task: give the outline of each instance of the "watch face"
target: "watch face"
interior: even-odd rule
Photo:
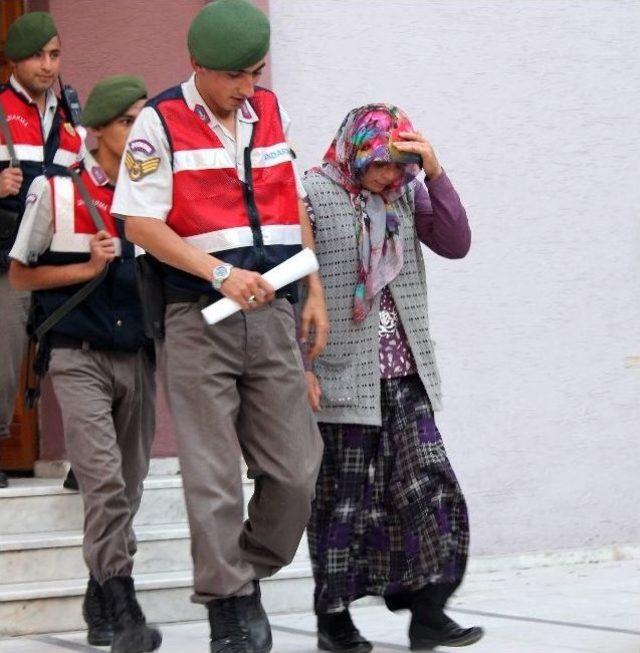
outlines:
[[[232,266],[227,264],[222,264],[215,267],[213,271],[213,278],[212,282],[214,289],[219,290],[223,282],[229,277]]]
[[[219,265],[214,268],[214,277],[217,278],[222,279],[226,279],[229,274],[230,270],[229,271],[229,266],[225,265]]]

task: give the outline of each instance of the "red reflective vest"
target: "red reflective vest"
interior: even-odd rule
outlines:
[[[82,147],[82,140],[80,136],[66,119],[62,109],[58,107],[49,136],[44,140],[40,113],[38,107],[13,88],[10,83],[0,87],[0,102],[4,111],[23,175],[23,182],[18,195],[0,198],[0,207],[15,212],[20,216],[24,213],[26,195],[32,181],[43,173],[48,165],[57,164],[65,167],[76,163]],[[0,270],[8,267],[7,255],[14,243],[18,225],[15,231],[5,238],[0,239]],[[4,136],[0,130],[0,170],[8,167],[10,163],[9,151]]]
[[[254,125],[250,151],[245,157],[246,185],[240,181],[235,166],[217,135],[203,119],[186,104],[181,89],[176,87],[153,102],[164,123],[173,155],[173,204],[166,223],[182,237],[204,251],[215,253],[237,248],[259,246],[300,245],[300,229],[296,185],[291,153],[285,138],[276,97],[271,91],[259,88],[250,101],[259,119]],[[246,169],[247,157],[250,168]]]
[[[49,180],[51,191],[53,222],[53,235],[49,251],[58,254],[90,254],[90,240],[97,230],[85,203],[71,178],[66,176],[53,176]],[[89,172],[83,169],[80,176],[95,204],[109,234],[114,240],[117,256],[121,256],[122,244],[114,217],[110,211],[115,188],[109,183],[97,183]],[[97,175],[105,175],[99,167]]]
[[[41,166],[53,163],[66,167],[77,162],[82,143],[81,137],[67,120],[59,107],[48,139],[44,140],[40,113],[36,104],[31,103],[9,84],[0,89],[0,100],[7,119],[17,155],[21,163],[35,163]],[[10,160],[4,137],[0,132],[0,162],[6,164]]]

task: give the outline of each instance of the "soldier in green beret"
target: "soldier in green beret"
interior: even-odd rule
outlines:
[[[246,0],[219,0],[204,7],[193,20],[187,38],[194,73],[189,80],[155,97],[142,111],[130,135],[114,199],[114,211],[126,216],[128,236],[162,262],[166,307],[164,313],[166,338],[159,346],[161,370],[175,427],[191,530],[195,589],[193,600],[207,606],[211,627],[211,653],[265,653],[273,647],[270,627],[261,603],[259,581],[291,562],[308,520],[323,446],[306,396],[306,384],[291,304],[298,302],[296,286],[275,291],[261,275],[312,244],[311,230],[286,133],[290,121],[273,92],[258,85],[271,39],[268,17]],[[317,273],[305,279],[307,293],[302,312],[303,340],[312,327],[311,356],[318,354],[325,344],[328,326],[322,285]],[[208,328],[199,312],[203,305],[224,297],[234,300],[243,310]],[[256,486],[247,521],[243,523],[242,479],[238,461],[241,450]]]
[[[83,553],[90,575],[82,611],[88,626],[88,640],[91,645],[111,645],[113,653],[141,653],[157,649],[162,641],[159,631],[148,626],[136,598],[132,573],[136,539],[131,525],[140,503],[144,479],[147,475],[155,422],[155,393],[153,343],[144,336],[142,310],[137,288],[133,245],[125,237],[123,223],[110,212],[121,157],[132,125],[144,104],[147,93],[143,80],[126,74],[103,78],[90,92],[83,116],[84,125],[94,130],[98,148],[87,154],[76,175],[60,171],[36,178],[28,191],[25,213],[12,249],[9,277],[16,290],[32,291],[39,324],[49,319],[55,322],[40,340],[40,346],[50,347],[49,375],[61,410],[68,455],[77,477],[85,508]],[[76,307],[61,317],[55,313],[86,284],[93,284],[91,292]]]
[[[14,291],[7,280],[8,254],[13,244],[24,209],[28,189],[35,177],[42,174],[45,166],[52,163],[69,165],[81,159],[83,146],[81,138],[72,127],[53,90],[59,75],[61,58],[60,39],[50,14],[42,12],[24,14],[9,27],[4,54],[10,63],[11,75],[9,82],[0,87],[0,106],[4,119],[0,115],[0,313],[3,317],[4,336],[0,341],[0,439],[9,435],[26,335],[25,328],[29,302],[29,293]],[[7,476],[0,471],[0,488],[7,486]]]

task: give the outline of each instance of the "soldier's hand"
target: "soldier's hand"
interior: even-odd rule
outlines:
[[[91,257],[89,263],[97,276],[103,270],[106,265],[114,259],[116,255],[115,244],[113,238],[106,232],[101,230],[90,238],[90,245]]]
[[[0,199],[12,195],[17,195],[20,191],[23,180],[23,174],[21,169],[16,167],[10,167],[3,170],[0,174]]]
[[[273,300],[275,296],[275,291],[271,285],[258,273],[240,268],[233,267],[228,278],[224,280],[220,288],[222,294],[238,303],[243,310],[249,310],[263,305]]]

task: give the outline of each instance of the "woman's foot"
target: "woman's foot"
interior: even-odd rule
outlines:
[[[362,636],[354,625],[348,610],[342,612],[318,615],[318,649],[325,651],[330,651],[338,653],[369,653],[373,647],[371,643]]]
[[[473,644],[480,640],[484,634],[483,629],[479,627],[463,628],[442,612],[437,618],[430,618],[424,621],[414,611],[409,630],[410,649],[415,651],[426,650],[431,650],[437,646],[461,647]]]
[[[470,645],[481,639],[484,634],[483,628],[478,627],[464,628],[447,616],[444,611],[447,602],[457,587],[459,583],[443,583],[439,584],[430,584],[424,587],[416,593],[411,603],[412,616],[409,630],[410,650],[431,650],[438,646],[460,647]]]

